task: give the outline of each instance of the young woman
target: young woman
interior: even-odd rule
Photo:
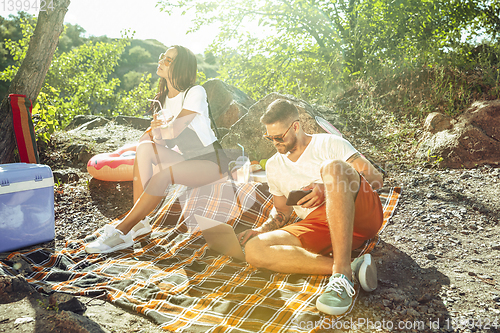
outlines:
[[[133,239],[152,231],[146,216],[157,206],[164,196],[166,188],[173,183],[182,184],[191,187],[199,187],[221,179],[227,175],[228,161],[210,126],[206,93],[204,87],[195,85],[197,69],[197,63],[195,55],[185,47],[175,45],[160,55],[157,72],[160,77],[159,91],[152,106],[154,113],[149,136],[141,139],[136,151],[133,186],[134,190],[134,206],[124,219],[115,227],[106,224],[104,232],[97,240],[86,245],[86,252],[91,253],[106,253],[130,247],[134,244]]]

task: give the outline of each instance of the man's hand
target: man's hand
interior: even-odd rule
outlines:
[[[304,190],[312,190],[312,192],[305,196],[296,203],[301,206],[303,208],[311,208],[316,207],[324,203],[325,199],[324,190],[324,184],[313,183],[301,189]]]
[[[247,241],[256,236],[259,234],[263,233],[263,232],[257,229],[248,229],[238,234],[237,237],[241,245],[243,246],[245,245]]]

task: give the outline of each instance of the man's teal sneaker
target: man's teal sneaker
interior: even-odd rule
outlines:
[[[372,291],[377,288],[377,270],[375,262],[370,254],[365,254],[362,256],[357,258],[351,263],[351,267],[353,274],[354,278],[358,281],[360,285],[364,290],[368,292]]]
[[[317,299],[316,304],[317,309],[322,312],[331,315],[340,315],[346,312],[352,304],[352,298],[355,294],[354,285],[345,275],[337,273],[330,277],[330,279],[323,294]]]

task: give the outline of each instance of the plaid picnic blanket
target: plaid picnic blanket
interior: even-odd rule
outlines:
[[[311,330],[300,328],[299,322],[316,322],[333,317],[323,315],[316,310],[315,301],[327,285],[329,276],[274,273],[267,270],[259,270],[245,263],[217,253],[208,248],[192,216],[196,214],[231,224],[237,233],[262,224],[268,217],[272,208],[272,198],[266,184],[254,183],[239,185],[224,183],[192,189],[177,185],[172,187],[165,199],[150,215],[153,219],[153,232],[143,237],[133,248],[106,255],[87,255],[84,250],[84,243],[94,240],[98,235],[99,231],[83,240],[68,241],[65,248],[55,252],[40,248],[23,253],[24,258],[31,262],[35,271],[27,277],[28,281],[39,288],[47,288],[76,295],[96,296],[104,294],[108,300],[118,306],[141,313],[166,330],[178,332],[302,332]],[[384,228],[395,209],[401,188],[390,188],[380,193],[384,209]],[[362,253],[371,251],[378,241],[378,235],[364,245]],[[0,262],[0,274],[14,274],[10,267]]]

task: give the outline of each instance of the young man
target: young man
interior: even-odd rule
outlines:
[[[325,291],[318,299],[316,305],[319,310],[328,314],[339,315],[347,311],[355,293],[352,280],[353,275],[357,278],[363,288],[368,291],[374,290],[377,285],[376,267],[369,254],[360,257],[351,264],[351,250],[361,246],[364,241],[374,236],[382,225],[383,211],[378,194],[373,190],[382,186],[382,175],[344,139],[338,136],[327,134],[306,134],[302,129],[297,108],[291,103],[285,100],[277,100],[270,104],[261,120],[267,130],[265,137],[273,143],[277,150],[276,154],[268,160],[266,167],[269,189],[273,197],[277,214],[257,229],[248,230],[238,235],[241,243],[245,244],[246,260],[254,266],[284,273],[319,274],[332,274]],[[302,198],[293,209],[302,220],[296,223],[287,225],[293,208],[285,204],[290,190],[311,189],[311,193]]]

